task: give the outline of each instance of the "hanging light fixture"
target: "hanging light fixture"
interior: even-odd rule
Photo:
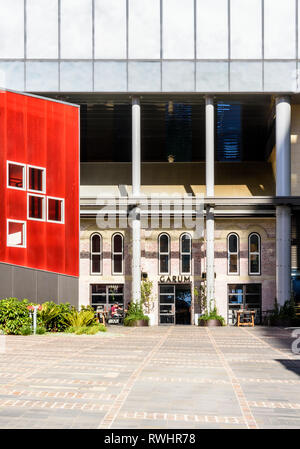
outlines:
[[[170,100],[168,103],[168,113],[171,114],[173,113],[173,101]]]

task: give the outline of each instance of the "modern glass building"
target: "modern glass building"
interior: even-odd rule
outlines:
[[[300,302],[299,281],[300,131],[300,89],[298,72],[300,11],[297,0],[0,0],[0,88],[38,96],[50,106],[22,110],[22,126],[27,138],[16,145],[16,125],[20,119],[20,112],[8,113],[18,100],[0,101],[0,124],[5,121],[3,136],[8,151],[2,158],[1,189],[7,189],[14,175],[28,197],[27,215],[23,218],[11,216],[10,201],[16,201],[7,194],[7,207],[1,211],[1,233],[0,296],[15,295],[41,300],[69,301],[75,304],[108,307],[116,300],[123,305],[140,298],[141,278],[153,282],[151,318],[152,324],[195,324],[199,311],[199,297],[196,292],[205,283],[208,300],[215,300],[219,312],[231,324],[235,323],[235,311],[242,306],[255,309],[258,324],[265,312],[273,308],[275,299],[282,305],[293,293]],[[30,254],[37,249],[35,244],[24,246],[23,230],[33,226],[30,219],[44,217],[43,242],[54,232],[42,207],[49,208],[51,217],[67,228],[56,242],[55,263],[39,259],[31,264]],[[30,199],[29,182],[43,182],[29,176],[24,187],[21,171],[36,166],[46,169],[48,182],[53,186],[51,195],[36,189],[36,198]],[[43,146],[48,156],[44,165],[31,162],[38,149],[32,129],[41,129],[41,122],[45,124]],[[74,126],[62,125],[62,118],[53,105],[80,109],[80,122],[71,120]],[[50,161],[57,152],[63,156],[64,172],[57,164],[57,173]],[[58,117],[59,133],[48,122],[47,107]],[[55,177],[65,176],[63,191],[55,193]],[[77,167],[80,171],[80,203],[75,201]],[[71,226],[70,209],[79,216],[80,206],[80,236],[75,222]],[[76,138],[80,136],[80,168],[76,153]],[[15,237],[19,247],[8,250],[9,244]],[[22,155],[22,145],[29,149],[25,160]],[[8,220],[19,220],[26,224],[8,224]],[[69,201],[62,202],[70,189]],[[80,267],[72,271],[72,262]]]

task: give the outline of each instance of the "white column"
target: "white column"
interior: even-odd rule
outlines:
[[[210,206],[207,206],[206,211],[206,274],[207,296],[207,304],[210,308],[210,301],[215,298],[215,280],[214,276],[215,272],[214,265],[214,208]]]
[[[132,100],[132,196],[140,196],[141,172],[141,129],[141,116],[140,101],[139,97],[133,97]]]
[[[141,129],[140,131],[141,118],[140,101],[138,97],[133,97],[132,102],[132,196],[137,198],[140,194],[141,174]],[[140,209],[136,207],[130,212],[132,231],[132,300],[137,303],[141,298],[141,232]]]
[[[289,97],[277,97],[276,100],[276,196],[291,196],[291,150],[290,139],[291,109]]]
[[[140,209],[136,206],[132,211],[131,216],[132,214],[132,298],[133,302],[139,302],[141,298],[141,232]]]
[[[276,209],[276,295],[278,304],[283,305],[285,301],[290,300],[291,292],[291,218],[290,207],[286,206],[277,206]]]
[[[214,197],[214,118],[214,105],[212,96],[205,96],[205,127],[206,131],[205,135],[206,141],[206,197]],[[207,297],[208,307],[210,307],[210,301],[215,298],[215,280],[214,273],[215,275],[214,264],[214,208],[208,204],[206,211],[206,275]]]
[[[206,131],[205,135],[206,139],[206,196],[214,196],[214,111],[213,96],[205,96],[205,125]]]
[[[291,109],[289,97],[284,96],[276,98],[276,196],[291,196],[291,151],[290,138],[291,116]],[[276,297],[279,305],[283,305],[285,301],[290,299],[291,291],[291,211],[289,206],[283,205],[276,206]]]

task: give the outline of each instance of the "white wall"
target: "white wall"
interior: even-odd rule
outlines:
[[[300,18],[300,0],[166,0],[59,0],[0,0],[0,86],[18,90],[38,91],[131,92],[263,92],[299,92],[297,77],[299,41],[298,23]]]

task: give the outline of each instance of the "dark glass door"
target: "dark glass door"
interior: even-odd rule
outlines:
[[[176,324],[187,325],[191,325],[191,289],[190,285],[181,285],[175,287],[175,320]]]

